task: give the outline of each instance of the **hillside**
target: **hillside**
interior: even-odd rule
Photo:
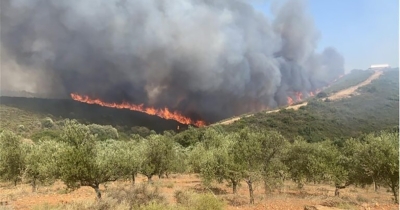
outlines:
[[[91,105],[78,102],[72,100],[58,99],[45,99],[33,98],[11,97],[4,97],[4,96],[0,98],[0,112],[1,116],[0,121],[0,128],[2,129],[7,128],[16,131],[18,131],[20,125],[22,125],[31,132],[40,129],[40,121],[45,117],[49,117],[54,120],[71,119],[76,119],[81,122],[87,124],[94,123],[102,125],[111,125],[118,128],[121,131],[127,131],[136,126],[146,127],[157,132],[161,132],[167,130],[176,130],[178,125],[182,128],[188,127],[173,120],[168,120],[138,112],[134,112],[129,110],[108,108],[96,105]]]
[[[306,106],[301,107],[296,111],[292,109],[283,109],[278,112],[272,113],[259,113],[252,116],[243,118],[225,127],[229,130],[234,130],[246,127],[253,127],[271,129],[275,129],[279,131],[288,138],[291,139],[298,135],[302,136],[310,142],[314,142],[323,140],[327,138],[339,140],[345,138],[357,136],[361,134],[386,129],[391,129],[398,126],[399,118],[399,72],[397,68],[392,70],[385,71],[378,79],[374,80],[369,84],[356,90],[356,92],[349,98],[345,97],[341,99],[333,101],[329,99],[321,100],[317,97],[310,100]]]
[[[325,97],[329,97],[329,99],[338,99],[345,96],[350,94],[356,90],[359,86],[363,86],[369,83],[373,80],[377,78],[383,72],[375,72],[371,70],[358,70],[354,69],[348,74],[336,80],[328,87],[324,88],[322,92],[319,93],[320,96]],[[243,115],[230,118],[222,120],[214,124],[215,125],[221,124],[226,125],[230,124],[244,117],[249,117],[255,114],[243,114]],[[307,105],[308,101],[312,100],[315,97],[304,98],[303,101],[281,108],[292,109],[296,110],[303,106]],[[276,109],[266,111],[270,113],[276,112],[280,110],[279,108],[274,108]]]
[[[374,71],[372,70],[360,70],[354,69],[349,73],[335,81],[334,84],[328,87],[323,90],[325,93],[330,94],[335,93],[339,91],[358,84],[364,81],[374,73]]]
[[[392,70],[385,73],[382,77],[361,89],[357,91],[359,95],[333,102],[323,102],[317,97],[307,99],[304,103],[293,105],[285,108],[300,109],[299,111],[287,110],[279,110],[254,115],[244,115],[246,118],[226,127],[229,131],[249,125],[277,129],[281,131],[289,138],[300,134],[310,141],[319,141],[323,138],[343,138],[374,130],[387,128],[398,124],[398,71]],[[41,129],[40,123],[43,118],[49,117],[54,120],[71,119],[76,119],[85,124],[94,123],[104,125],[111,125],[123,132],[130,133],[133,126],[146,127],[159,133],[168,130],[177,130],[178,125],[181,132],[188,127],[171,120],[165,120],[158,117],[136,112],[91,105],[63,99],[48,99],[13,97],[1,96],[0,101],[0,129],[6,128],[16,131],[23,129],[30,132],[26,136]],[[343,88],[348,88],[360,83],[372,75],[373,71],[354,70],[350,73],[341,78],[328,88],[323,90],[330,98],[343,92]],[[241,118],[237,117],[222,121],[228,124]]]

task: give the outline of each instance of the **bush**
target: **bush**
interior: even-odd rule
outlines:
[[[103,141],[109,139],[118,139],[119,137],[117,129],[109,125],[104,126],[96,124],[90,124],[92,125],[88,125],[88,127],[93,135],[97,135],[97,137],[98,139]]]
[[[177,203],[180,204],[181,204],[185,206],[189,206],[189,201],[191,197],[193,194],[193,192],[188,191],[184,191],[178,190],[176,192],[175,190],[174,196],[176,200]]]
[[[18,132],[22,132],[26,131],[25,126],[23,125],[18,125],[17,130],[18,128]]]
[[[55,126],[55,124],[51,118],[49,117],[44,118],[41,122],[42,129],[43,128],[51,128]]]
[[[336,207],[340,208],[340,207],[348,209],[350,207],[355,207],[353,206],[358,204],[351,199],[347,197],[343,197],[341,198],[336,196],[334,197],[329,197],[322,202],[321,205],[329,207]]]
[[[367,198],[361,195],[357,195],[356,200],[359,202],[363,202],[368,203],[370,200]]]
[[[222,210],[225,204],[213,195],[209,193],[206,194],[198,194],[194,197],[192,202],[191,203],[191,209],[196,210]]]
[[[176,199],[178,204],[179,204],[189,209],[198,210],[217,210],[221,209],[222,210],[224,206],[224,203],[212,194],[209,193],[199,194],[189,191],[176,191],[174,196]]]
[[[35,133],[31,135],[31,137],[32,141],[37,142],[42,139],[46,139],[46,138],[50,139],[57,140],[60,138],[60,131],[56,130],[49,130],[45,129],[47,130],[42,130]]]
[[[183,208],[180,208],[176,206],[172,207],[173,206],[168,206],[164,204],[155,202],[152,202],[147,205],[140,207],[140,210],[178,210]]]
[[[157,188],[156,186],[153,190],[149,189],[149,185],[147,184],[141,184],[141,185],[133,187],[131,187],[127,189],[118,189],[109,193],[108,196],[109,197],[117,200],[118,203],[125,202],[129,204],[129,206],[135,207],[139,207],[150,204],[151,202],[162,203],[166,200],[165,199],[159,192],[158,186]]]
[[[320,92],[317,94],[317,98],[324,98],[328,96],[328,94],[324,92]]]
[[[228,201],[229,205],[238,207],[239,206],[247,205],[248,203],[248,198],[246,196],[237,194],[232,194],[234,195],[228,195],[223,198],[227,201]]]
[[[99,210],[120,209],[130,209],[130,208],[126,203],[122,203],[118,204],[115,199],[108,198],[104,198],[100,200],[90,201],[80,201],[68,203],[62,205],[56,206],[47,206],[49,205],[43,206],[44,205],[37,206],[34,209],[40,210],[45,209],[56,209],[77,210],[83,210],[81,209],[90,210]]]

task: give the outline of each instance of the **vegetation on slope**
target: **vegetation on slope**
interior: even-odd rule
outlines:
[[[350,72],[350,73],[345,75],[341,78],[338,79],[334,84],[327,88],[323,90],[326,93],[330,95],[330,94],[335,93],[339,91],[358,84],[364,81],[374,73],[374,71],[372,70],[361,70],[355,69]]]
[[[176,130],[179,125],[181,130],[188,127],[173,120],[168,120],[138,112],[134,112],[129,110],[117,109],[109,108],[96,105],[85,104],[70,100],[60,99],[19,98],[17,97],[0,97],[0,129],[8,129],[17,132],[22,132],[26,127],[24,137],[30,137],[35,130],[40,129],[45,118],[48,117],[56,123],[65,119],[75,119],[82,123],[87,124],[112,125],[121,132],[122,136],[132,134],[147,133],[147,136],[153,130],[160,133],[166,130]]]
[[[292,142],[296,136],[301,136],[309,142],[317,142],[326,139],[334,139],[338,140],[361,135],[362,133],[366,133],[398,127],[399,117],[399,74],[398,70],[392,70],[384,73],[381,77],[370,84],[359,89],[357,95],[336,101],[322,101],[316,98],[310,101],[307,106],[303,107],[296,111],[283,109],[275,113],[259,113],[253,116],[242,119],[232,124],[227,126],[227,130],[235,130],[247,127],[271,129],[275,129],[279,131]]]
[[[7,129],[20,133],[27,132],[32,133],[39,130],[41,127],[41,119],[45,119],[45,115],[38,113],[27,111],[13,107],[10,106],[0,105],[0,130]]]

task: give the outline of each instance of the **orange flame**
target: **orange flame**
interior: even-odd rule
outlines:
[[[199,120],[195,121],[175,111],[173,112],[166,108],[162,109],[158,109],[151,107],[144,107],[143,104],[138,105],[132,104],[125,102],[119,104],[115,103],[112,103],[104,102],[99,99],[95,99],[88,97],[90,96],[80,95],[75,93],[71,93],[71,98],[76,101],[89,104],[95,104],[106,107],[121,109],[129,109],[129,110],[141,112],[146,113],[150,115],[155,115],[162,118],[167,119],[171,119],[176,121],[180,123],[190,125],[190,124],[195,125],[198,127],[201,127],[206,125],[207,124],[203,121]]]
[[[304,98],[303,93],[301,92],[292,92],[291,96],[294,96],[292,97],[287,96],[287,104],[290,105],[294,104],[295,102],[299,102],[303,100]],[[326,86],[321,88],[322,89],[317,89],[308,93],[309,94],[305,96],[308,97],[312,97],[316,95],[322,91],[324,89],[330,86],[344,76],[345,75],[340,75],[340,76],[332,81],[327,85]]]
[[[291,97],[287,97],[287,101],[288,105],[292,105],[294,102],[294,101]]]
[[[298,102],[302,100],[303,96],[304,95],[300,92],[297,92],[295,93],[296,97],[296,101]]]

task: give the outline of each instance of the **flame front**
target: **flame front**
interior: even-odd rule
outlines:
[[[88,97],[90,96],[80,95],[75,93],[71,93],[70,95],[73,100],[89,104],[95,104],[106,107],[121,109],[128,109],[134,111],[142,112],[151,115],[155,115],[162,118],[167,119],[171,119],[183,124],[191,125],[195,125],[199,127],[205,126],[207,124],[203,121],[199,120],[195,121],[175,111],[173,112],[166,108],[162,109],[158,109],[151,107],[146,107],[145,108],[143,104],[138,105],[132,104],[125,102],[117,104],[118,103],[110,103],[102,101],[99,99],[95,99]]]
[[[294,102],[294,100],[290,97],[288,95],[287,99],[287,103],[288,105],[292,105]]]

